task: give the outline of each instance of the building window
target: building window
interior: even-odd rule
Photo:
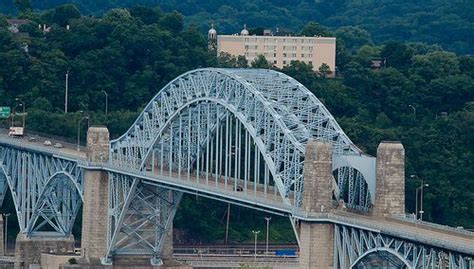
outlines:
[[[297,54],[296,53],[292,53],[292,57],[295,58],[297,57]]]
[[[275,66],[277,63],[277,61],[275,59],[274,62]]]
[[[286,61],[284,59],[283,64],[286,65]]]
[[[301,54],[301,57],[304,58],[305,56],[305,54]]]
[[[287,53],[283,53],[283,57],[287,57]]]
[[[312,65],[312,61],[309,61],[308,64]]]
[[[249,49],[249,45],[245,45],[245,49],[248,50]]]

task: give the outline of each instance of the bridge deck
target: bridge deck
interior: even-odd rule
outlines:
[[[459,251],[467,254],[474,255],[474,233],[469,232],[430,223],[392,217],[385,218],[359,214],[338,210],[333,213],[325,214],[306,214],[305,212],[292,210],[291,196],[289,204],[285,203],[278,193],[271,191],[264,192],[263,186],[253,186],[245,191],[235,191],[235,179],[228,179],[227,184],[221,176],[215,181],[207,182],[204,176],[198,181],[196,176],[192,176],[189,180],[181,177],[175,173],[161,174],[154,171],[131,171],[122,167],[118,167],[107,164],[101,164],[99,168],[109,171],[133,176],[161,184],[190,193],[198,193],[209,198],[237,203],[272,212],[289,215],[308,221],[337,223],[375,231],[385,234],[431,245]],[[69,159],[76,160],[86,166],[84,150],[76,151],[77,146],[49,139],[52,143],[60,142],[65,147],[57,148],[41,144],[47,138],[38,137],[34,143],[25,138],[10,138],[4,133],[0,133],[0,144],[6,145]]]

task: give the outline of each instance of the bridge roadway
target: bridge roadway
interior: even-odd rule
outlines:
[[[154,171],[133,171],[109,164],[96,164],[87,162],[84,150],[78,152],[74,145],[61,142],[65,147],[57,148],[42,145],[45,138],[37,137],[35,142],[28,141],[27,137],[23,138],[10,138],[3,131],[0,135],[0,143],[10,146],[53,155],[58,157],[77,161],[80,166],[105,170],[110,172],[130,175],[173,189],[214,199],[245,206],[277,214],[292,216],[297,219],[314,222],[341,224],[347,226],[363,229],[434,246],[454,250],[474,256],[474,233],[464,230],[422,221],[411,220],[403,216],[397,217],[378,217],[351,212],[344,210],[336,210],[332,213],[308,214],[302,211],[295,212],[290,205],[285,204],[278,194],[271,192],[264,193],[259,185],[251,191],[235,191],[231,183],[235,182],[231,178],[226,185],[221,179],[207,184],[203,178],[198,182],[195,176],[191,180],[179,179],[176,173],[165,173],[161,176],[159,168]]]

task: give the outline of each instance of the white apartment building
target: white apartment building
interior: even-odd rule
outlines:
[[[268,30],[263,36],[250,35],[245,26],[239,35],[217,35],[217,31],[212,27],[209,31],[209,36],[210,47],[214,47],[217,51],[217,53],[226,52],[234,56],[243,55],[250,62],[254,60],[258,55],[263,55],[270,62],[279,68],[290,64],[292,60],[296,60],[310,64],[312,64],[314,71],[318,71],[319,67],[325,62],[333,73],[335,69],[336,45],[336,38],[332,37],[320,37],[316,36],[312,37],[298,36],[279,36],[271,35]]]

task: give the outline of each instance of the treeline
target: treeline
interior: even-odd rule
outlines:
[[[22,26],[20,30],[30,36],[16,35],[10,32],[5,17],[0,17],[0,105],[15,106],[17,96],[27,104],[27,128],[47,133],[75,138],[79,118],[89,114],[92,124],[107,124],[113,137],[120,135],[127,129],[149,100],[168,82],[185,71],[201,67],[244,67],[248,64],[254,67],[273,68],[263,56],[251,63],[224,54],[218,57],[207,49],[207,38],[195,27],[185,27],[183,16],[176,12],[166,13],[157,8],[136,7],[128,9],[112,9],[99,18],[83,17],[75,5],[65,5],[41,12],[26,11],[19,16],[32,20],[30,24]],[[324,32],[337,37],[337,61],[339,76],[333,79],[326,78],[324,73],[314,73],[311,66],[296,61],[281,71],[299,80],[324,102],[354,142],[368,153],[375,154],[376,147],[381,140],[401,140],[405,146],[407,159],[407,212],[414,212],[415,189],[422,179],[430,185],[425,191],[425,219],[445,224],[468,227],[474,227],[474,119],[474,60],[468,56],[461,56],[442,50],[439,46],[420,43],[386,42],[382,45],[374,45],[368,33],[358,28],[342,28],[332,31],[313,22],[300,30],[308,34]],[[216,202],[186,200],[177,214],[177,226],[189,232],[196,241],[222,240],[225,226],[222,222],[227,206]],[[246,223],[245,228],[233,230],[231,240],[251,240],[251,228],[264,229],[263,217],[254,211],[241,216],[232,215],[232,222],[238,219]],[[291,228],[285,219],[273,223],[279,227],[272,238],[276,240],[291,240]],[[69,114],[63,113],[65,75],[69,71]],[[46,24],[51,27],[50,33],[42,33],[37,24]],[[197,211],[207,215],[206,221],[197,221]],[[108,95],[109,113],[105,115],[105,91]],[[380,68],[373,68],[374,59],[381,62]]]
[[[309,21],[316,21],[333,29],[354,26],[366,30],[377,44],[386,42],[387,40],[424,42],[432,44],[439,44],[444,49],[462,54],[474,54],[474,32],[474,6],[471,0],[458,0],[454,1],[446,0],[416,1],[390,0],[341,0],[337,1],[323,0],[314,1],[302,0],[258,0],[254,1],[236,0],[105,0],[98,1],[82,0],[31,0],[31,7],[37,9],[49,9],[68,2],[74,2],[84,15],[100,15],[112,8],[142,5],[151,7],[160,6],[164,11],[169,12],[176,10],[184,15],[186,24],[197,24],[202,31],[206,31],[212,21],[216,24],[220,33],[239,33],[244,23],[251,27],[263,26],[262,27],[286,29],[297,33]],[[0,2],[0,12],[15,14],[19,10],[14,6],[24,6],[28,0],[7,0]]]

